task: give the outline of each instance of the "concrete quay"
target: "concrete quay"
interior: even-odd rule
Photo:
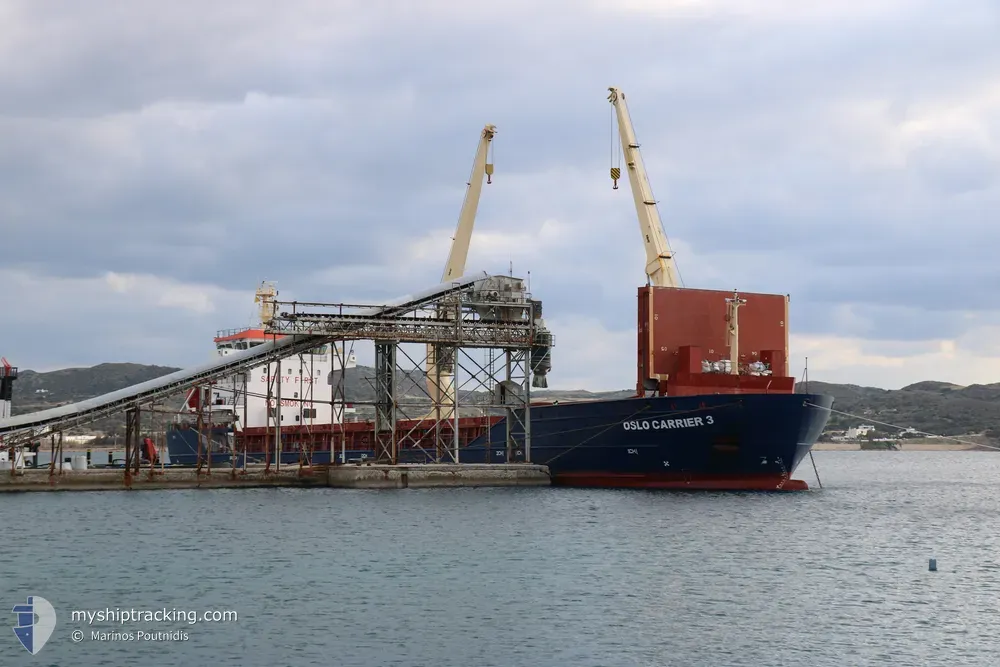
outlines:
[[[420,488],[465,487],[535,486],[548,486],[551,482],[547,466],[532,464],[419,464],[394,466],[373,464],[358,466],[331,466],[328,470],[328,486],[340,488]]]
[[[265,466],[247,466],[246,470],[217,467],[211,470],[179,467],[143,468],[127,480],[123,469],[56,470],[50,475],[48,468],[9,470],[0,471],[0,492],[87,491],[123,490],[250,488],[273,487],[379,489],[472,487],[547,486],[551,484],[547,466],[531,464],[420,464],[398,465],[370,464],[365,465],[321,466],[300,469],[297,465],[282,466],[280,470],[265,471]]]

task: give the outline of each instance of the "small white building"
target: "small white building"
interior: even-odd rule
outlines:
[[[97,435],[64,435],[63,440],[64,444],[72,444],[77,445],[90,443],[96,439]]]
[[[846,432],[844,438],[850,440],[863,438],[875,429],[875,425],[863,424],[856,427],[849,428]]]

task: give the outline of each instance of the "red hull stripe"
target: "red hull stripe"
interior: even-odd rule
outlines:
[[[561,473],[553,476],[552,484],[557,486],[607,488],[677,489],[686,490],[724,490],[741,491],[745,490],[766,491],[803,491],[809,488],[805,481],[784,478],[779,475],[762,475],[733,477],[700,475],[686,476],[680,475],[629,474],[578,472],[580,473]]]

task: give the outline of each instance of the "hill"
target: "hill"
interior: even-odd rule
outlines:
[[[41,373],[30,370],[21,371],[14,387],[15,395],[14,413],[33,411],[38,406],[51,407],[55,405],[82,400],[136,384],[179,370],[172,367],[126,363],[106,363],[87,368],[70,368]]]
[[[834,384],[811,381],[808,391],[834,395],[836,410],[858,416],[832,415],[828,430],[838,430],[857,425],[863,420],[887,423],[943,435],[957,435],[988,432],[991,437],[1000,437],[1000,384],[962,386],[932,381],[920,382],[895,391],[848,384]],[[14,414],[21,414],[80,400],[116,390],[179,370],[171,367],[116,363],[107,363],[88,368],[74,368],[42,373],[23,370],[14,387]],[[347,370],[345,381],[346,400],[361,403],[374,400],[374,369],[365,366]],[[583,390],[535,390],[532,397],[543,400],[587,400],[628,397],[633,391],[591,392]],[[424,382],[423,373],[414,372],[397,378],[400,397],[410,403],[429,403],[423,391]],[[93,425],[90,431],[113,432],[122,428],[123,418],[112,417]],[[459,401],[468,403],[483,402],[467,392],[463,392]],[[359,405],[359,412],[366,414],[371,410]],[[182,401],[179,395],[172,404],[178,407]]]
[[[178,370],[172,367],[126,363],[107,363],[87,368],[70,368],[42,373],[30,370],[21,370],[15,382],[12,409],[14,415],[29,413],[83,400],[147,381]],[[80,428],[71,430],[70,433],[124,433],[124,415],[114,415]],[[175,408],[182,403],[182,396],[170,402]]]
[[[834,409],[860,416],[872,422],[884,422],[935,434],[952,436],[987,432],[993,438],[1000,437],[1000,384],[960,386],[946,383],[927,381],[917,383],[895,390],[811,381],[808,386],[809,392],[829,394],[835,397]],[[842,429],[860,424],[860,419],[833,413],[827,430]],[[800,384],[798,391],[805,389]]]

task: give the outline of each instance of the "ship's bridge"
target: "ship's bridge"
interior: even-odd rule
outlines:
[[[271,340],[279,340],[287,337],[286,335],[266,333],[262,328],[245,327],[240,329],[228,329],[218,331],[214,339],[218,355],[225,356],[261,345]],[[324,343],[299,354],[305,356],[312,356],[314,361],[322,362],[327,360],[331,352],[331,343]],[[356,367],[356,355],[353,349],[349,350],[345,355],[342,345],[334,353],[345,360],[344,367],[349,368]]]
[[[240,329],[229,329],[217,331],[214,341],[221,357],[238,350],[244,350],[259,346],[270,340],[279,340],[286,337],[281,335],[267,335],[262,328],[245,327]]]

